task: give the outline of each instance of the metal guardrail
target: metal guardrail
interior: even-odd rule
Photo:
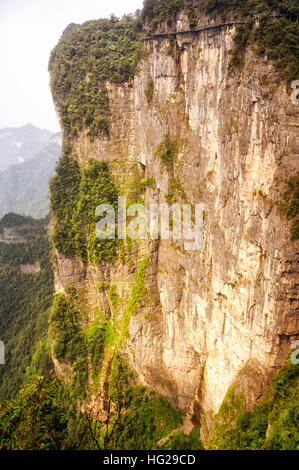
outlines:
[[[212,25],[207,26],[197,29],[188,30],[172,32],[158,33],[152,35],[144,38],[141,40],[145,41],[149,41],[152,40],[156,38],[163,37],[176,36],[181,34],[196,33],[200,33],[204,31],[222,28],[223,27],[229,27],[240,24],[245,24],[249,22],[247,21],[233,21],[235,22],[221,23],[214,25],[210,26]]]

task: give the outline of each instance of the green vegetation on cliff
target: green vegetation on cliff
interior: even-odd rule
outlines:
[[[75,288],[71,286],[66,289],[66,294],[55,294],[50,318],[51,330],[50,336],[52,339],[54,356],[59,362],[68,366],[68,377],[71,381],[71,386],[82,400],[89,394],[89,373],[88,364],[91,365],[93,379],[99,377],[106,347],[114,350],[114,355],[117,355],[124,345],[124,341],[128,333],[128,327],[131,316],[136,315],[141,305],[148,301],[148,291],[146,287],[146,278],[149,259],[145,257],[137,271],[129,302],[122,312],[118,311],[120,301],[115,285],[111,284],[109,290],[109,297],[114,314],[109,318],[101,314],[100,318],[88,325],[84,324],[83,316],[80,310],[80,300]]]
[[[32,321],[20,323],[24,315],[20,310],[18,320],[13,316],[14,323],[0,324],[6,327],[8,339],[16,330],[16,336],[19,342],[13,357],[13,362],[7,361],[4,378],[8,379],[2,392],[0,407],[0,449],[12,450],[121,449],[135,450],[156,448],[159,440],[181,425],[183,415],[181,411],[173,409],[167,400],[144,387],[136,386],[134,374],[126,364],[125,357],[115,348],[112,370],[109,376],[107,395],[105,399],[108,405],[107,418],[101,420],[96,416],[90,417],[88,412],[82,414],[78,409],[78,400],[86,400],[89,396],[89,364],[92,371],[92,378],[96,380],[101,369],[106,347],[110,348],[117,339],[108,320],[96,321],[88,326],[82,321],[83,317],[77,305],[79,296],[75,288],[69,287],[65,294],[57,294],[51,309],[49,339],[54,357],[59,361],[66,376],[66,382],[52,381],[51,377],[52,367],[49,360],[48,327],[48,314],[43,313],[42,304],[36,304],[36,308],[42,308],[37,318],[43,317],[43,321],[38,323],[39,329],[35,330],[35,316],[32,314]],[[136,314],[143,292],[148,259],[144,259],[136,275],[136,280],[128,307],[129,314]],[[31,262],[39,257],[36,245],[32,245]],[[21,291],[23,302],[28,294],[33,298],[26,283],[27,292]],[[12,266],[15,270],[18,261],[14,254]],[[22,364],[27,369],[18,373],[18,364]],[[48,264],[49,243],[46,251]],[[26,342],[30,338],[28,353]],[[14,245],[6,245],[7,250]],[[40,377],[41,371],[46,376]],[[54,281],[50,275],[49,280]],[[40,289],[37,294],[41,295]]]
[[[0,450],[59,450],[64,448],[67,442],[67,421],[65,411],[55,400],[56,387],[54,383],[47,385],[44,378],[39,377],[20,390],[17,396],[8,402],[0,404]]]
[[[64,156],[59,162],[56,170],[56,174],[52,179],[50,184],[51,198],[51,207],[54,220],[53,240],[55,248],[61,253],[70,257],[79,256],[85,262],[113,261],[116,253],[116,239],[98,240],[95,231],[97,222],[96,209],[100,204],[110,204],[117,212],[117,200],[118,192],[110,177],[107,163],[100,163],[94,160],[89,160],[88,167],[80,169],[78,163],[72,157]]]
[[[105,349],[105,343],[109,334],[109,322],[105,320],[94,323],[85,330],[85,335],[86,341],[87,351],[89,355],[92,368],[93,379],[97,374],[101,367],[103,357]]]
[[[141,56],[142,46],[140,41],[142,34],[142,25],[140,19],[129,16],[125,16],[120,20],[113,16],[109,19],[103,19],[85,22],[82,26],[77,26],[66,31],[53,51],[50,58],[49,67],[51,74],[51,87],[54,99],[58,106],[64,129],[67,135],[74,136],[81,131],[86,131],[91,136],[109,134],[109,123],[110,115],[108,94],[105,82],[108,80],[117,84],[125,82],[133,78],[137,70],[137,63]]]
[[[53,351],[55,357],[59,360],[68,362],[72,365],[75,364],[79,357],[86,356],[87,352],[83,333],[80,328],[79,321],[80,317],[80,313],[76,308],[70,297],[62,294],[56,294],[54,299],[52,316],[51,317],[51,324],[53,325],[55,333],[55,341]]]
[[[263,54],[273,61],[284,79],[292,80],[298,79],[299,63],[297,41],[299,24],[298,19],[298,4],[293,0],[252,0],[246,1],[230,0],[208,0],[196,2],[189,0],[145,0],[143,9],[139,17],[125,16],[120,20],[115,17],[91,21],[66,29],[59,42],[52,52],[49,63],[49,69],[51,73],[51,87],[54,99],[57,104],[66,137],[73,137],[83,130],[91,137],[108,134],[111,120],[108,92],[106,85],[107,81],[117,84],[123,83],[133,78],[138,70],[138,62],[143,55],[142,40],[144,33],[142,24],[147,24],[151,32],[162,22],[172,23],[178,13],[184,8],[189,16],[190,28],[195,28],[199,17],[202,13],[219,14],[225,22],[228,14],[245,21],[237,30],[231,64],[237,66],[242,64],[245,48],[251,43],[259,54]],[[148,103],[152,100],[153,90],[151,84],[147,91]]]
[[[298,216],[299,212],[299,176],[297,175],[290,178],[287,184],[287,187],[283,195],[283,201],[279,203],[279,207],[280,207],[282,211],[289,219],[294,220],[291,231],[291,238],[294,240],[299,238],[299,220]]]
[[[134,284],[129,302],[122,315],[121,329],[118,347],[122,347],[124,339],[128,334],[128,329],[131,316],[135,316],[140,308],[141,303],[145,303],[147,301],[148,293],[145,282],[146,280],[147,271],[149,264],[149,258],[144,258],[140,266],[137,271]]]
[[[0,221],[0,231],[8,227],[14,230],[17,235],[25,238],[27,242],[10,244],[0,243],[0,339],[5,343],[5,366],[0,366],[0,400],[12,397],[23,383],[36,373],[49,374],[52,368],[50,359],[47,336],[49,311],[52,302],[53,290],[53,275],[50,263],[50,244],[47,237],[47,229],[48,221],[44,220],[37,221],[32,219],[14,214],[9,214]],[[28,271],[21,268],[28,266]]]
[[[107,320],[94,322],[84,330],[81,324],[82,315],[76,306],[76,300],[77,294],[73,295],[56,294],[54,300],[50,320],[52,328],[52,335],[54,339],[53,348],[54,357],[61,363],[71,365],[71,381],[72,395],[77,395],[78,398],[84,399],[88,393],[88,364],[91,363],[92,374],[92,378],[95,379],[100,371],[105,348],[106,337],[109,333],[108,329],[109,325]]]
[[[134,376],[122,356],[116,354],[110,376],[106,401],[107,416],[102,420],[94,416],[92,420],[88,413],[84,415],[75,410],[75,400],[70,398],[65,385],[38,377],[20,390],[15,398],[0,404],[0,449],[11,449],[18,450],[59,449],[148,450],[160,448],[166,450],[202,450],[199,429],[195,428],[189,435],[184,435],[181,431],[173,432],[182,426],[183,414],[180,410],[174,410],[166,399],[142,386],[134,386]],[[262,403],[257,405],[250,411],[244,410],[244,400],[231,389],[228,393],[216,418],[214,430],[207,443],[209,448],[228,450],[293,450],[299,448],[298,419],[298,365],[288,365],[275,375]]]
[[[161,141],[157,148],[155,152],[155,156],[161,158],[165,164],[169,165],[173,164],[173,162],[178,153],[178,144],[177,142],[170,139],[169,135],[165,135],[163,141]]]
[[[81,178],[80,168],[76,160],[64,155],[59,161],[56,169],[56,173],[50,183],[50,198],[51,208],[54,219],[54,226],[52,235],[55,247],[58,251],[68,256],[72,257],[77,253],[76,238],[76,232],[74,228],[73,219],[79,197],[79,189]]]
[[[182,431],[172,434],[169,438],[161,448],[161,449],[166,450],[205,450],[200,439],[200,428],[194,428],[189,435],[185,435]]]
[[[142,15],[143,21],[148,23],[151,31],[164,21],[171,25],[179,11],[185,9],[188,14],[191,29],[196,27],[199,16],[203,13],[218,15],[225,21],[228,17],[242,20],[246,23],[238,26],[235,38],[235,47],[232,53],[231,66],[239,66],[243,64],[245,50],[248,45],[252,45],[258,54],[264,55],[273,61],[282,78],[288,81],[299,79],[299,62],[298,43],[297,39],[299,34],[299,9],[297,0],[199,0],[195,3],[191,0],[145,0]]]
[[[161,438],[165,437],[173,430],[182,424],[183,414],[180,410],[174,410],[166,399],[143,386],[138,386],[134,385],[134,374],[127,365],[124,355],[115,353],[113,360],[108,386],[107,406],[109,410],[113,410],[112,414],[108,414],[108,419],[105,426],[100,423],[94,423],[93,428],[93,433],[96,438],[100,448],[126,450],[148,450],[157,448],[157,444]]]
[[[144,4],[143,9],[141,15],[143,22],[148,22],[151,31],[163,22],[167,22],[170,26],[175,19],[176,15],[185,7],[191,5],[191,1],[177,0],[144,0]]]
[[[30,233],[34,232],[35,227],[40,228],[40,221],[36,220],[31,217],[24,216],[11,212],[7,214],[0,220],[0,233],[2,234],[4,229],[7,228],[13,228],[16,230],[21,229],[22,233]],[[29,231],[25,228],[29,226]]]
[[[96,236],[96,226],[98,218],[96,215],[96,208],[102,204],[108,204],[112,206],[117,213],[118,192],[110,176],[107,163],[100,163],[94,160],[89,160],[88,167],[81,169],[81,180],[79,190],[79,197],[74,217],[74,224],[77,234],[81,233],[84,235],[78,239],[78,245],[82,260],[92,262],[99,262],[103,260],[109,261],[113,261],[116,253],[116,239],[99,240]]]
[[[131,381],[133,376],[123,360],[118,360],[117,366],[111,378],[107,400],[107,416],[101,420],[94,415],[92,420],[87,411],[85,415],[76,410],[75,397],[71,398],[65,385],[57,381],[50,381],[44,377],[37,377],[25,386],[21,388],[18,394],[10,400],[0,404],[0,450],[67,450],[71,449],[86,450],[148,450],[155,449],[160,439],[166,437],[173,430],[182,424],[183,412],[173,409],[167,400],[142,386],[134,386]],[[188,441],[188,437],[184,436],[183,441]],[[194,438],[189,442],[194,442]]]
[[[257,53],[264,56],[273,61],[282,78],[289,81],[298,79],[299,69],[298,39],[299,31],[299,11],[298,2],[291,0],[264,0],[260,1],[256,0],[243,1],[233,0],[206,0],[205,4],[208,13],[218,13],[225,19],[227,13],[232,12],[247,22],[245,24],[238,26],[235,38],[235,47],[232,57],[232,65],[241,65],[244,61],[244,51],[248,45],[252,45]]]
[[[212,449],[231,450],[235,449],[260,450],[290,450],[299,449],[299,415],[298,411],[299,407],[298,387],[299,383],[299,366],[290,364],[283,368],[273,377],[271,385],[262,403],[256,405],[252,411],[246,411],[244,408],[244,401],[241,396],[237,395],[233,388],[228,392],[224,401],[216,418],[214,431],[209,441],[209,445]]]

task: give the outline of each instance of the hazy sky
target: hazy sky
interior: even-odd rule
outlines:
[[[125,13],[133,13],[138,9],[142,8],[143,0],[18,0],[0,0],[0,128],[20,126],[29,122],[39,127],[58,132],[59,128],[49,87],[48,62],[51,50],[57,43],[65,27],[71,22],[78,23],[103,17],[109,17],[111,13],[121,16]]]

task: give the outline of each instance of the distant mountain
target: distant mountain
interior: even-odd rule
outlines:
[[[5,170],[12,165],[24,163],[32,158],[44,149],[48,145],[52,142],[54,134],[47,130],[40,129],[30,124],[28,124],[18,128],[5,128],[0,130],[0,171]]]
[[[49,211],[48,194],[48,187],[49,181],[54,172],[57,160],[61,152],[61,141],[60,134],[55,134],[48,131],[39,129],[29,124],[20,128],[0,129],[0,169],[6,166],[6,162],[10,161],[14,163],[0,173],[0,217],[9,212],[16,212],[21,214],[38,218],[44,217]]]

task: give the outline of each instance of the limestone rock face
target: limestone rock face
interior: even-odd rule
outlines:
[[[15,227],[4,227],[2,233],[0,233],[0,242],[9,244],[16,243],[25,243],[27,242],[27,238],[20,233]]]
[[[203,18],[202,31],[187,33],[183,14],[177,22],[176,44],[171,52],[167,31],[146,41],[148,52],[133,82],[122,85],[107,84],[112,116],[110,138],[91,140],[83,133],[73,141],[73,151],[82,166],[91,158],[113,162],[138,163],[146,178],[155,178],[155,187],[146,189],[146,206],[166,202],[165,196],[175,192],[177,203],[205,204],[204,237],[202,248],[197,251],[185,251],[181,242],[163,240],[140,243],[132,257],[136,261],[146,255],[151,257],[147,283],[157,290],[159,302],[151,315],[145,315],[142,309],[131,318],[125,351],[141,381],[169,398],[173,404],[195,414],[202,412],[213,415],[217,412],[230,386],[251,363],[256,373],[247,374],[249,407],[260,395],[268,379],[285,360],[285,355],[298,331],[298,241],[290,241],[290,223],[280,212],[275,202],[280,200],[287,181],[298,169],[298,107],[292,104],[286,85],[280,81],[272,65],[248,50],[243,68],[238,72],[229,69],[235,25],[218,26]],[[95,288],[102,279],[114,284],[125,306],[134,278],[134,265],[90,266],[57,255],[56,282],[58,292],[71,284],[85,289],[89,312],[97,305],[105,305],[109,311],[109,300]],[[177,154],[171,167],[160,158],[155,150],[166,137],[177,144]],[[152,80],[154,89],[152,101],[148,102],[145,91]]]

